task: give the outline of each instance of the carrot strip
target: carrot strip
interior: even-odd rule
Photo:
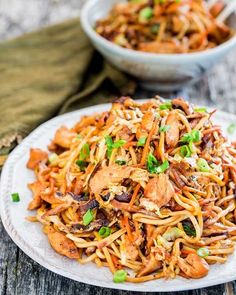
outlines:
[[[134,203],[138,194],[139,190],[141,187],[141,186],[139,183],[135,188],[131,199],[129,205],[129,206],[133,206]]]
[[[143,151],[141,160],[141,164],[145,164],[147,155],[148,153],[149,148],[152,137],[154,134],[157,128],[157,119],[155,119],[153,123],[152,129],[151,129],[146,141]]]
[[[123,224],[127,232],[127,235],[130,242],[133,242],[133,236],[129,222],[128,216],[125,215],[123,218]]]

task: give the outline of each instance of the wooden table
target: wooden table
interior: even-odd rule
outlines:
[[[22,295],[29,294],[41,294],[45,295],[56,294],[76,295],[99,294],[109,295],[118,294],[138,294],[134,292],[118,291],[110,289],[104,289],[75,282],[55,274],[39,265],[27,256],[13,243],[0,222],[0,295],[11,294],[18,294]],[[206,104],[211,106],[215,106],[219,109],[231,112],[236,114],[236,49],[227,58],[214,68],[214,70],[204,77],[198,83],[183,90],[181,94],[193,102],[200,104]],[[232,294],[236,294],[236,282],[231,282],[224,285],[220,285],[213,287],[186,292],[181,292],[177,294],[207,294],[218,295],[223,294],[227,295]],[[136,98],[146,97],[150,97],[154,94],[141,89],[136,92]],[[173,97],[177,93],[170,93],[166,94],[160,93],[166,97]],[[76,3],[72,0],[66,0],[67,6],[70,2]],[[41,1],[46,3],[51,1]],[[0,24],[1,22],[1,12],[0,14]],[[6,37],[5,32],[2,36]],[[10,37],[15,34],[9,34]]]

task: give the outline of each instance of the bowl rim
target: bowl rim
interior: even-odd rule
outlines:
[[[82,8],[81,13],[81,23],[82,27],[91,40],[99,44],[107,49],[107,50],[112,51],[116,54],[124,57],[141,61],[145,62],[152,61],[156,61],[161,59],[172,62],[180,62],[197,60],[200,58],[206,58],[210,56],[224,52],[224,50],[228,51],[232,49],[236,46],[236,34],[231,38],[225,42],[221,44],[216,47],[202,51],[189,53],[178,54],[164,54],[144,52],[131,49],[124,48],[116,44],[115,44],[101,36],[94,30],[88,19],[89,12],[94,5],[101,0],[87,0]]]

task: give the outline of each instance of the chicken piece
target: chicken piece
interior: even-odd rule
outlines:
[[[187,115],[191,115],[193,113],[193,109],[187,101],[186,101],[182,98],[176,98],[172,100],[172,105],[176,107],[180,107],[186,114]]]
[[[47,152],[45,152],[38,148],[31,148],[30,151],[30,155],[29,159],[27,163],[27,168],[34,170],[38,165],[41,162],[46,162],[48,158],[48,156]]]
[[[140,125],[137,130],[136,135],[137,139],[141,138],[142,137],[147,137],[148,135],[148,131],[149,133],[153,126],[154,118],[155,118],[153,112],[150,110],[146,112],[143,117]]]
[[[154,255],[152,254],[151,253],[150,258],[147,262],[147,263],[144,264],[142,268],[137,275],[137,277],[140,277],[150,274],[155,271],[159,269],[160,267],[161,269],[161,262],[155,259]]]
[[[159,208],[160,208],[166,205],[171,199],[174,196],[175,192],[173,187],[167,175],[162,173],[163,174],[158,175],[153,178],[149,180],[145,188],[144,193],[145,198],[146,198]],[[143,206],[145,203],[142,201]],[[139,201],[144,200],[143,198]],[[155,206],[153,206],[154,208],[155,210]]]
[[[94,176],[90,179],[89,186],[91,190],[94,194],[99,194],[105,189],[112,185],[121,183],[123,179],[125,179],[129,178],[139,183],[140,182],[147,181],[148,179],[148,172],[145,170],[137,168],[124,166],[112,165],[114,166],[104,167],[96,172]]]
[[[36,182],[28,184],[28,188],[32,191],[33,195],[33,200],[29,203],[28,208],[28,210],[34,210],[40,207],[42,203],[42,200],[40,194],[43,188],[39,181],[36,181]]]
[[[170,126],[170,128],[166,133],[166,144],[169,146],[167,147],[174,148],[178,144],[179,140],[179,132],[180,134],[179,127],[180,127],[179,120],[177,114],[173,111],[174,112],[170,112],[168,116],[166,121],[166,125]]]
[[[132,260],[136,260],[138,256],[138,254],[139,254],[137,249],[134,244],[130,242],[126,234],[125,239],[124,247],[125,245],[126,258]]]
[[[195,253],[191,253],[184,259],[180,257],[178,259],[178,265],[180,268],[184,273],[186,275],[191,278],[196,279],[202,278],[203,277],[207,275],[209,270],[209,266],[207,262],[196,254]]]
[[[62,255],[72,259],[76,259],[79,258],[79,253],[77,248],[73,241],[72,241],[63,234],[59,232],[54,231],[54,232],[49,230],[49,231],[47,234],[49,241],[53,249],[58,253]]]
[[[64,126],[61,126],[56,132],[53,142],[58,145],[64,148],[69,148],[73,139],[76,137],[77,133],[71,130]]]
[[[117,135],[118,135],[120,139],[125,140],[126,142],[130,141],[130,140],[132,137],[132,132],[127,126],[123,126],[123,128],[119,131]]]
[[[205,43],[207,44],[207,40],[205,35],[201,33],[196,33],[192,34],[189,38],[189,48],[193,50],[200,50]]]
[[[187,52],[187,48],[186,48],[178,42],[174,40],[172,41],[164,41],[160,42],[156,41],[145,43],[140,43],[139,48],[139,50],[146,52],[159,53],[182,53]]]
[[[224,8],[225,6],[224,1],[220,0],[221,1],[218,1],[211,7],[210,12],[213,17],[216,18]]]

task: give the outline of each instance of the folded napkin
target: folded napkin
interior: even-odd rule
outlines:
[[[36,127],[43,122],[58,114],[77,109],[83,107],[108,101],[113,97],[123,94],[127,94],[134,89],[134,83],[129,81],[127,77],[115,69],[105,61],[94,49],[82,30],[78,19],[73,19],[60,24],[49,27],[43,29],[0,44],[0,161],[0,166],[2,165],[8,154],[20,140]]]

